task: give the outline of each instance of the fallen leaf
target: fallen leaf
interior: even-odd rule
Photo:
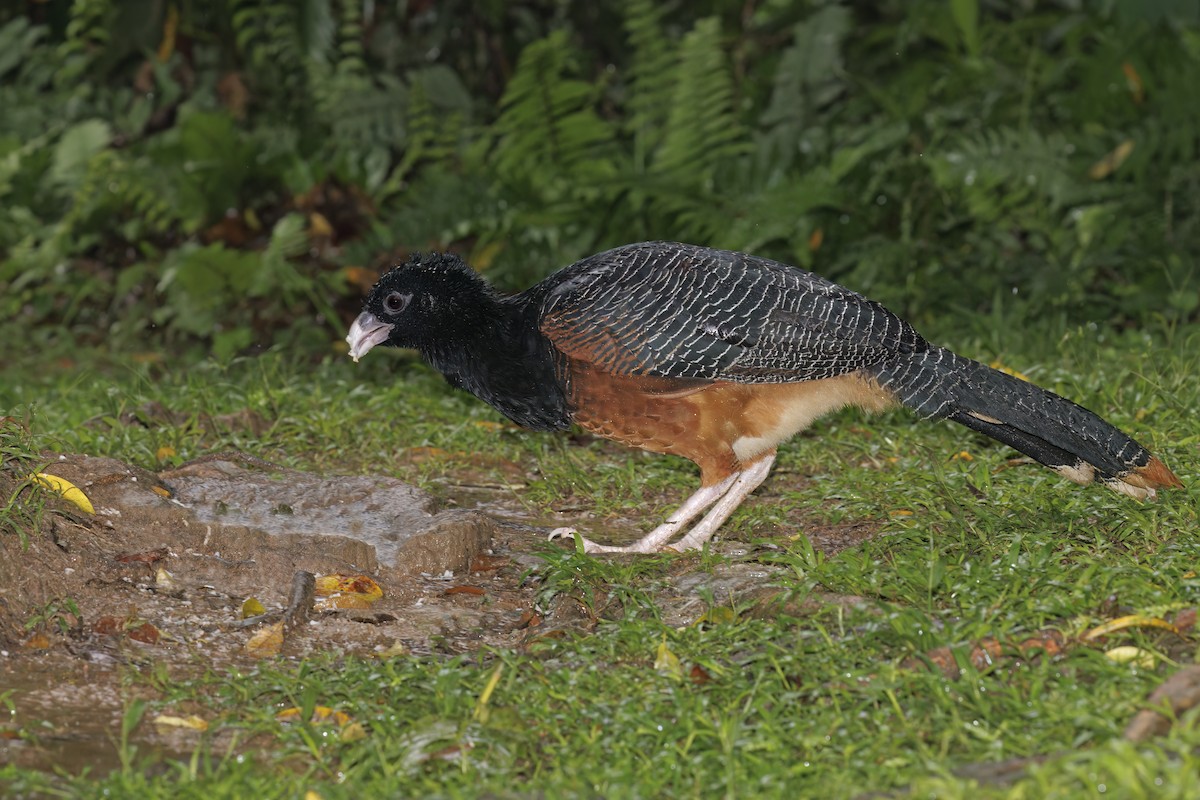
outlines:
[[[1133,646],[1118,646],[1105,651],[1105,656],[1115,663],[1126,664],[1146,669],[1150,669],[1154,667],[1157,660],[1156,656],[1153,652]]]
[[[177,454],[176,450],[172,447],[168,446],[161,446],[156,451],[156,459],[161,462],[166,461],[176,456]]]
[[[1094,180],[1101,180],[1109,176],[1117,170],[1131,154],[1135,146],[1133,139],[1126,139],[1115,148],[1090,167],[1088,171],[1088,176]]]
[[[1121,617],[1104,623],[1084,633],[1081,638],[1085,641],[1091,641],[1126,628],[1159,628],[1178,634],[1179,630],[1176,626],[1161,618],[1135,614]]]
[[[264,605],[256,597],[249,597],[243,603],[241,607],[240,614],[242,619],[246,619],[266,613]]]
[[[342,742],[352,742],[367,738],[367,733],[362,723],[356,722],[352,722],[341,729],[339,733],[339,737]]]
[[[383,590],[375,581],[364,575],[330,574],[316,577],[315,594],[319,596],[326,596],[336,593],[348,593],[365,595],[377,600],[383,596]]]
[[[94,514],[95,510],[89,498],[77,487],[69,481],[60,477],[45,473],[37,473],[29,479],[34,483],[57,493],[64,499],[73,503],[86,513]]]
[[[465,594],[475,596],[482,596],[486,595],[486,591],[479,587],[468,585],[458,585],[446,589],[443,594],[446,596]]]
[[[400,641],[396,640],[393,644],[378,653],[376,657],[383,658],[392,658],[410,655],[409,649]]]
[[[161,632],[155,626],[148,622],[143,622],[142,624],[130,627],[125,631],[128,638],[132,640],[148,644],[157,644],[161,637]]]
[[[208,728],[208,722],[199,716],[193,715],[185,717],[168,715],[159,715],[153,719],[154,724],[166,727],[171,727],[182,728],[199,731],[206,731]]]
[[[23,649],[30,650],[39,650],[51,648],[51,640],[43,633],[39,632],[32,635],[22,643]]]
[[[158,590],[169,591],[176,588],[176,583],[172,574],[161,566],[156,569],[155,578],[155,585]]]
[[[518,620],[516,628],[520,629],[540,626],[542,623],[542,618],[535,612],[531,610],[526,610]]]
[[[704,685],[712,681],[711,675],[698,664],[693,666],[690,672],[690,678],[692,682],[698,685]]]
[[[324,215],[318,212],[314,211],[309,214],[309,227],[310,235],[314,238],[331,238],[334,232],[332,226]]]
[[[657,649],[654,665],[655,670],[675,680],[681,680],[685,674],[680,660],[668,647],[664,638]]]
[[[326,597],[314,598],[313,609],[317,611],[348,610],[362,610],[369,609],[374,601],[364,595],[349,593],[340,593]]]
[[[472,573],[493,571],[511,563],[511,558],[500,556],[492,556],[485,554],[477,554],[471,560],[467,571]]]
[[[269,657],[278,655],[282,647],[284,636],[284,623],[280,621],[269,625],[265,626],[250,637],[244,646],[245,653],[255,657]]]
[[[810,235],[808,239],[807,245],[810,252],[817,252],[823,243],[824,233],[822,228],[816,228]]]
[[[341,727],[350,723],[353,719],[346,713],[327,706],[318,705],[313,708],[310,723],[317,724],[332,722]],[[297,707],[291,707],[276,713],[276,720],[282,723],[291,724],[299,721],[301,716],[301,709]]]
[[[317,610],[350,609],[366,609],[383,597],[383,590],[373,579],[363,575],[330,574],[316,578],[315,589],[316,599],[313,607]]]
[[[1139,105],[1143,103],[1145,96],[1144,84],[1139,74],[1131,62],[1126,61],[1122,63],[1122,70],[1125,76],[1127,85],[1130,91],[1134,103]]]

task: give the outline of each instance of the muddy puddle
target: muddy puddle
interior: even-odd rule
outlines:
[[[382,589],[382,597],[360,606],[316,611],[284,636],[277,655],[288,660],[324,652],[370,656],[398,647],[418,657],[466,653],[485,646],[519,649],[531,639],[565,628],[587,632],[598,621],[570,597],[555,598],[551,608],[535,608],[538,568],[570,546],[547,544],[547,529],[570,522],[611,543],[634,539],[656,520],[598,521],[574,508],[548,519],[534,519],[511,488],[445,485],[439,499],[393,478],[378,476],[322,476],[288,470],[240,454],[225,454],[157,474],[113,460],[79,455],[61,456],[45,470],[79,485],[96,508],[90,515],[57,498],[43,520],[43,533],[22,544],[15,535],[0,536],[0,699],[0,762],[77,773],[86,769],[101,773],[118,767],[121,720],[136,699],[153,696],[152,681],[128,680],[129,669],[177,679],[196,673],[251,668],[260,654],[246,650],[257,628],[243,623],[247,598],[257,599],[268,614],[283,611],[296,574],[368,576]],[[650,590],[666,624],[685,626],[703,614],[711,596],[767,614],[779,611],[773,569],[752,558],[747,545],[726,541],[716,546],[733,559],[701,571],[698,558],[676,558]],[[191,738],[143,724],[137,732],[137,746],[183,757],[191,753]],[[869,538],[871,527],[812,530],[814,545],[831,553]]]

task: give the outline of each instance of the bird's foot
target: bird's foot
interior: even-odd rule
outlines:
[[[562,527],[552,530],[547,537],[551,541],[559,539],[572,539],[577,535],[583,546],[583,552],[588,554],[599,553],[646,553],[655,552],[658,548],[643,547],[641,541],[629,546],[610,546],[596,543],[581,535],[575,527]]]

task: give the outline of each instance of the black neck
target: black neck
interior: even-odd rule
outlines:
[[[468,308],[456,308],[453,317],[445,320],[445,329],[427,339],[420,348],[426,360],[443,374],[449,383],[472,393],[521,426],[541,430],[566,429],[570,424],[565,397],[555,374],[554,356],[549,344],[538,330],[536,317],[531,307],[517,298],[500,298],[487,288]]]

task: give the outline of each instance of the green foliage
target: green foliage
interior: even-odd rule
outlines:
[[[465,0],[417,14],[345,0],[231,0],[223,6],[57,0],[50,15],[0,15],[0,318],[30,326],[68,324],[75,336],[135,338],[152,323],[166,345],[201,342],[227,353],[272,341],[320,314],[334,339],[355,302],[337,270],[417,248],[458,247],[504,284],[520,286],[596,249],[645,238],[668,238],[745,249],[807,267],[878,297],[920,321],[957,309],[984,313],[1015,294],[1026,314],[1093,320],[1187,319],[1197,314],[1200,198],[1200,34],[1194,14],[1122,3],[1002,8],[969,0],[926,0],[861,7],[832,2],[741,4],[667,5],[640,0],[558,5],[548,17],[532,2],[488,5],[465,15]],[[272,250],[272,230],[286,218],[304,228],[311,246]],[[192,285],[189,272],[212,272]]]

